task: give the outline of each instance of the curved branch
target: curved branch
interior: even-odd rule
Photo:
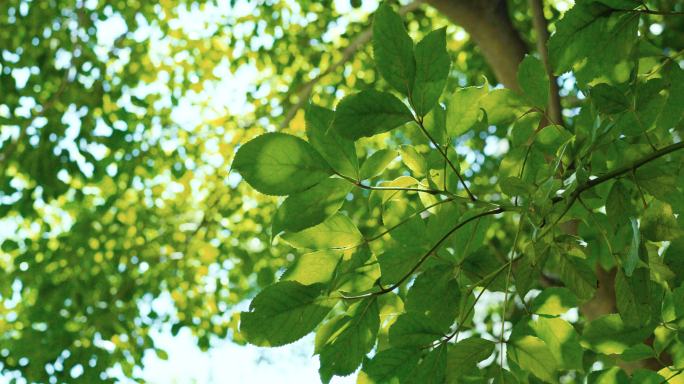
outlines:
[[[506,211],[506,208],[499,208],[476,215],[458,224],[441,238],[420,260],[400,281],[392,285],[391,287],[383,289],[381,291],[353,297],[341,297],[345,300],[354,300],[384,294],[392,291],[409,279],[411,275],[417,271],[420,267],[442,243],[452,234],[457,230],[472,221],[488,215],[498,214]]]

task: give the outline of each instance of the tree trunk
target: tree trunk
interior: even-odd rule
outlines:
[[[518,66],[528,52],[528,49],[510,20],[506,0],[429,0],[428,4],[439,11],[455,24],[465,29],[472,39],[482,50],[483,54],[500,82],[507,88],[520,91],[516,75]]]

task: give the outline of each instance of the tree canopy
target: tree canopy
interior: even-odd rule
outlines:
[[[0,15],[0,128],[0,266],[0,351],[3,373],[16,372],[32,383],[113,381],[104,371],[118,363],[130,378],[144,351],[155,347],[148,334],[153,324],[171,324],[174,333],[187,326],[206,350],[215,337],[269,348],[291,343],[314,331],[322,381],[358,372],[358,383],[558,383],[637,383],[681,380],[684,276],[682,147],[684,11],[676,0],[641,3],[629,0],[576,1],[504,0],[402,2],[344,1],[45,1],[5,0]]]

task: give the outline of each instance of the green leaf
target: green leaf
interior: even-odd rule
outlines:
[[[621,354],[619,355],[619,359],[625,362],[633,362],[645,359],[652,358],[656,356],[655,351],[650,347],[644,344],[638,344],[626,350]]]
[[[343,318],[344,318],[345,314],[341,314],[334,317],[319,327],[318,331],[316,332],[314,344],[315,346],[314,355],[319,355],[322,349],[330,338],[333,328],[336,322]]]
[[[640,259],[639,254],[641,250],[642,246],[641,241],[641,235],[640,235],[637,221],[633,218],[630,219],[632,226],[630,245],[628,249],[624,264],[624,269],[627,276],[631,276],[638,263]]]
[[[459,306],[461,299],[461,291],[458,282],[454,277],[455,271],[453,266],[443,264],[439,264],[428,269],[417,277],[408,292],[406,298],[405,307],[407,311],[413,311],[426,314],[431,319],[444,329],[448,329],[454,323],[459,311]]]
[[[383,206],[383,223],[388,230],[393,227],[398,226],[390,232],[390,236],[401,244],[419,246],[427,243],[427,233],[425,223],[419,214],[415,214],[418,210],[411,205],[406,199],[402,200],[389,200]],[[404,220],[409,220],[402,224]]]
[[[668,367],[666,367],[657,372],[659,375],[665,379],[667,379],[666,384],[684,384],[684,377],[682,377],[681,371],[674,371]],[[658,384],[663,384],[662,382]]]
[[[334,169],[341,174],[357,180],[359,176],[359,165],[354,142],[346,139],[342,137],[332,130],[330,128],[334,119],[334,111],[321,107],[312,104],[306,115],[306,132],[309,142],[332,167]]]
[[[471,221],[467,224],[462,226],[455,233],[455,237],[454,256],[458,262],[462,261],[471,253],[478,249],[483,243],[488,229],[491,222],[491,214]],[[465,213],[461,218],[459,223],[462,223],[480,213],[482,213],[474,209]]]
[[[533,192],[534,188],[533,186],[529,184],[522,181],[519,177],[510,176],[501,180],[499,185],[501,189],[501,191],[510,197],[517,196],[525,196],[529,195]]]
[[[322,348],[320,355],[320,367],[319,371],[322,382],[328,384],[333,375],[345,376],[354,372],[361,363],[365,355],[372,350],[375,344],[377,333],[380,326],[378,305],[376,297],[370,297],[359,301],[351,306],[343,317],[334,323],[330,333],[330,337]]]
[[[348,292],[361,292],[372,288],[381,275],[380,266],[375,256],[372,254],[368,244],[363,244],[362,246],[344,251],[344,256],[337,269],[336,273],[337,275],[333,284],[336,289]]]
[[[423,175],[427,173],[427,164],[425,159],[413,146],[409,145],[401,145],[399,148],[399,153],[401,154],[402,160],[411,170],[417,174]]]
[[[667,265],[662,261],[660,256],[658,252],[659,247],[655,246],[652,244],[646,244],[646,247],[648,255],[648,267],[650,270],[650,276],[651,280],[658,282],[670,281],[676,277],[675,273],[673,273]]]
[[[662,384],[666,381],[665,377],[653,371],[642,369],[632,372],[632,378],[629,384]],[[679,384],[672,381],[666,383],[675,384]]]
[[[680,237],[670,243],[663,256],[662,261],[673,271],[675,276],[672,279],[671,283],[673,287],[680,287],[684,281],[684,238]]]
[[[447,112],[439,103],[423,118],[423,126],[429,134],[437,143],[442,144],[446,143],[448,139],[446,128],[446,120]]]
[[[446,378],[447,360],[447,344],[443,343],[428,353],[428,354],[407,379],[405,383],[408,384],[443,384]]]
[[[343,137],[355,141],[363,137],[371,137],[375,135],[388,132],[412,120],[413,116],[404,103],[391,93],[383,92],[372,89],[368,89],[360,92],[348,95],[339,102],[335,111],[335,118],[332,125],[333,129]]]
[[[405,247],[400,247],[392,248],[378,256],[378,260],[380,264],[382,273],[381,282],[385,285],[392,285],[396,283],[408,273],[424,255],[427,251],[426,247],[414,246],[409,246]]]
[[[578,79],[582,85],[609,72],[628,55],[637,39],[637,30],[639,22],[639,14],[625,13],[613,13],[609,6],[597,2],[576,4],[573,8],[566,12],[561,20],[556,23],[556,31],[550,38],[547,44],[549,52],[548,56],[549,64],[554,74],[558,76],[574,69],[578,69]]]
[[[611,367],[603,370],[591,372],[588,376],[587,380],[587,384],[629,384],[629,378],[625,372],[619,367]]]
[[[668,241],[673,240],[680,236],[684,233],[680,228],[675,217],[671,206],[658,200],[653,200],[649,207],[645,212],[641,221],[641,225],[640,229],[642,234],[648,239],[655,242],[660,241]]]
[[[513,148],[519,147],[528,143],[535,132],[539,128],[543,115],[537,112],[532,112],[522,116],[517,120],[515,122],[511,131],[510,140]]]
[[[416,64],[415,77],[415,81],[411,97],[413,102],[413,106],[418,116],[425,116],[435,105],[438,101],[444,89],[451,65],[451,60],[446,48],[446,27],[442,27],[427,34],[415,47],[415,60]]]
[[[322,223],[333,216],[339,210],[354,185],[348,181],[340,178],[330,178],[303,192],[287,197],[278,209],[273,222],[273,235],[278,234],[283,231],[290,232],[298,232],[313,227]]]
[[[407,96],[411,95],[416,76],[416,62],[414,58],[413,43],[404,26],[401,16],[394,12],[389,4],[385,3],[376,11],[373,21],[373,37],[372,42],[374,59],[382,76],[393,88]]]
[[[559,370],[569,370],[573,369],[583,372],[582,360],[584,351],[579,342],[579,336],[571,324],[560,318],[551,318],[539,316],[535,329],[537,335],[548,347],[558,363]]]
[[[623,322],[629,327],[636,327],[645,326],[649,321],[651,316],[650,305],[650,278],[648,269],[644,268],[638,268],[632,276],[627,276],[622,269],[618,269],[615,279],[615,288],[618,311]]]
[[[369,179],[378,175],[399,155],[396,151],[389,149],[382,149],[373,153],[363,164],[360,171],[360,179],[362,180]]]
[[[305,254],[299,257],[292,266],[290,266],[280,278],[281,281],[291,280],[296,281],[304,285],[309,285],[317,283],[321,283],[328,284],[333,278],[335,269],[343,255],[344,251],[336,251],[328,250]]]
[[[530,306],[530,311],[535,314],[555,316],[565,313],[572,308],[577,307],[583,303],[583,301],[579,300],[576,295],[566,288],[562,287],[551,287],[544,290],[535,298]]]
[[[458,383],[460,378],[470,371],[478,363],[488,358],[493,352],[495,344],[494,342],[476,337],[471,337],[455,343],[449,352],[447,366],[447,375],[446,382],[451,384]]]
[[[497,373],[495,377],[494,378],[493,384],[519,384],[519,382],[517,378],[509,371],[502,368],[497,372]]]
[[[161,349],[156,348],[154,349],[157,356],[160,360],[167,361],[169,357],[167,352]]]
[[[511,122],[532,108],[533,106],[528,99],[521,94],[512,90],[503,88],[505,89],[494,89],[482,97],[479,102],[478,107],[486,110],[489,125],[503,125]]]
[[[461,263],[461,271],[463,276],[468,278],[473,283],[477,282],[492,274],[502,266],[501,262],[488,247],[484,246],[474,252],[470,253],[466,259]],[[490,283],[489,279],[483,284],[489,284],[488,290],[493,291],[505,292],[507,276],[505,273],[499,273]]]
[[[414,351],[408,350],[387,349],[376,354],[368,364],[364,363],[364,365],[358,376],[356,384],[393,384],[404,383],[406,379],[416,367],[420,358],[421,350]]]
[[[458,176],[453,170],[440,151],[436,149],[430,152],[427,161],[429,171],[428,176],[428,182],[431,187],[435,189],[445,189],[449,191],[457,191],[459,187],[460,183]],[[451,163],[457,171],[460,171],[460,162],[459,157],[452,145],[447,145],[442,147]],[[446,174],[446,183],[444,178]]]
[[[428,234],[429,244],[433,246],[437,244],[449,231],[456,227],[460,214],[458,205],[454,203],[445,203],[440,205],[437,213],[431,216],[430,216],[428,224]],[[448,240],[442,243],[442,245],[439,249],[446,247]],[[453,233],[450,237],[454,237]]]
[[[557,363],[554,356],[544,342],[538,338],[531,336],[524,336],[507,344],[507,356],[524,370],[533,372],[538,378],[546,382],[553,383],[558,383],[557,374]]]
[[[341,212],[337,212],[331,217],[320,224],[297,233],[284,233],[280,237],[293,247],[297,248],[320,249],[341,248],[359,244],[365,240],[350,218]]]
[[[621,319],[619,314],[610,314],[599,317],[587,324],[581,337],[580,341],[583,346],[592,350],[598,353],[609,354],[620,354],[629,348],[644,341],[651,334],[657,325],[651,325],[640,328],[627,327]]]
[[[394,188],[420,188],[420,183],[415,178],[408,176],[402,176],[390,182],[389,187]],[[389,201],[406,202],[408,193],[410,193],[406,191],[396,190],[388,190],[384,192],[382,200],[383,204]]]
[[[629,190],[619,179],[613,185],[608,195],[605,208],[609,221],[614,230],[615,235],[624,226],[628,224],[630,217],[633,212],[633,208]]]
[[[304,285],[295,281],[285,281],[276,283],[265,288],[252,300],[248,312],[241,312],[240,332],[249,343],[263,347],[275,347],[291,343],[300,339],[313,331],[318,324],[324,319],[339,299],[321,296],[321,292],[326,287],[322,284]]]
[[[591,95],[591,100],[600,114],[616,114],[631,109],[631,106],[624,93],[617,88],[605,83],[600,83],[591,88],[590,97]]]
[[[675,126],[681,119],[684,112],[684,71],[675,61],[677,60],[672,60],[664,64],[663,68],[659,72],[661,76],[668,81],[672,85],[666,90],[669,94],[661,116],[659,117],[658,126],[667,128]]]
[[[583,259],[587,259],[587,243],[581,238],[576,236],[568,235],[562,235],[555,238],[555,243],[560,253],[577,257]]]
[[[597,287],[597,278],[595,272],[583,260],[576,257],[565,254],[561,254],[560,273],[561,279],[565,284],[578,298],[587,300],[592,299]]]
[[[550,88],[550,80],[542,62],[534,56],[528,55],[521,63],[518,68],[517,75],[517,80],[522,91],[533,103],[536,106],[542,110],[546,110]]]
[[[466,133],[476,125],[482,119],[483,113],[478,106],[478,102],[482,96],[489,92],[489,86],[485,77],[485,84],[480,87],[470,87],[458,89],[449,100],[447,104],[446,122],[447,136],[453,138],[458,137]]]
[[[267,133],[257,137],[240,147],[232,163],[232,168],[239,172],[243,179],[255,189],[263,194],[280,196],[295,194],[306,190],[326,179],[334,172],[322,156],[307,142],[297,137],[282,133]]]
[[[636,174],[636,178],[640,186],[653,196],[668,203],[670,203],[666,200],[671,193],[682,195],[676,188],[676,181],[675,176],[677,173],[680,164],[674,161],[670,162],[655,161],[637,169]]]
[[[647,81],[638,83],[634,100],[634,107],[628,112],[615,119],[621,133],[627,136],[638,136],[643,135],[644,131],[648,131],[655,127],[656,122],[666,102],[666,96],[660,92],[667,87],[667,83],[662,78],[653,78]]]
[[[392,348],[399,349],[419,349],[430,345],[436,340],[444,336],[438,325],[424,314],[417,312],[409,312],[399,316],[397,320],[389,330],[389,340]]]
[[[540,277],[543,269],[548,259],[550,251],[550,244],[541,242],[535,244],[529,243],[525,246],[524,251],[525,256],[515,263],[516,267],[513,272],[515,279],[515,283],[516,289],[521,298],[525,297],[529,291],[537,286]]]

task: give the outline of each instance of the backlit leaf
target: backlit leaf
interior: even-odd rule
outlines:
[[[425,116],[435,105],[438,101],[444,89],[451,64],[451,60],[446,48],[446,27],[428,33],[415,47],[415,59],[416,65],[415,84],[413,88],[412,96],[413,106],[418,116]]]
[[[554,356],[544,342],[538,338],[531,336],[525,336],[507,344],[507,354],[510,359],[518,365],[521,369],[533,372],[537,377],[546,382],[551,383],[558,383],[557,374],[557,363]]]
[[[586,325],[580,341],[583,346],[599,353],[608,354],[620,354],[629,348],[644,341],[651,334],[657,325],[651,325],[639,328],[628,327],[620,318],[619,314],[608,314],[600,317],[590,322]]]
[[[528,55],[521,63],[518,68],[517,77],[520,87],[524,94],[532,101],[534,105],[542,110],[546,110],[549,94],[550,80],[542,62],[534,56]]]
[[[257,137],[240,147],[232,163],[232,168],[239,172],[243,179],[259,192],[269,195],[289,195],[304,191],[329,177],[334,171],[317,151],[307,142],[294,136],[282,133],[268,133]]]
[[[252,301],[248,312],[242,312],[240,330],[243,337],[252,344],[264,347],[275,347],[291,343],[300,339],[312,331],[326,316],[339,299],[320,296],[325,286],[321,284],[305,285],[295,281],[282,281],[264,288]]]
[[[320,357],[321,365],[319,371],[322,383],[329,383],[333,375],[344,376],[351,374],[359,367],[365,354],[371,351],[375,344],[377,333],[380,325],[379,320],[379,311],[376,297],[370,297],[359,301],[351,306],[343,317],[336,321],[330,332],[330,336],[326,343],[321,349]]]
[[[339,210],[354,185],[348,181],[340,178],[330,178],[307,190],[298,194],[288,196],[278,209],[274,219],[273,228],[273,234],[277,234],[283,231],[290,232],[298,232],[318,225],[330,218]]]
[[[451,97],[447,103],[446,126],[448,137],[455,138],[460,136],[466,133],[476,125],[484,113],[478,108],[478,102],[483,96],[489,92],[489,86],[486,80],[484,85],[480,87],[470,87],[458,89]]]
[[[365,161],[361,167],[360,174],[361,180],[369,179],[378,175],[396,158],[400,155],[396,151],[389,149],[382,149],[375,152]]]
[[[401,16],[394,12],[389,4],[385,3],[378,9],[373,20],[373,38],[372,43],[375,62],[381,74],[389,84],[404,95],[411,96],[416,75],[416,64],[413,51],[413,42],[405,29]]]
[[[349,217],[339,211],[331,217],[320,224],[296,233],[284,233],[280,237],[289,244],[296,248],[320,249],[341,248],[359,244],[364,240],[361,234]]]
[[[354,142],[342,137],[330,128],[334,119],[334,111],[314,105],[312,105],[306,115],[306,132],[309,142],[330,165],[334,169],[341,174],[354,179],[359,178],[359,165]]]
[[[363,91],[345,96],[338,104],[335,113],[335,118],[332,125],[333,129],[342,137],[355,141],[363,137],[369,137],[390,131],[412,120],[413,116],[404,103],[391,93],[383,92],[372,89],[368,89]]]

